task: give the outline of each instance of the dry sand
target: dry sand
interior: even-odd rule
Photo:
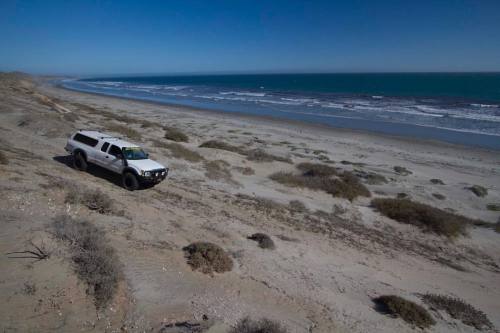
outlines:
[[[422,304],[418,294],[430,292],[459,297],[486,313],[498,330],[500,323],[500,235],[491,228],[470,227],[468,234],[453,241],[383,217],[371,207],[369,198],[359,198],[351,202],[317,191],[287,187],[269,179],[269,175],[279,170],[290,171],[300,162],[326,162],[346,170],[359,170],[381,174],[389,180],[387,184],[367,185],[374,197],[393,197],[403,192],[414,200],[492,223],[497,223],[499,212],[487,210],[486,204],[500,204],[500,156],[497,152],[433,142],[418,141],[253,117],[244,117],[72,92],[52,86],[44,80],[21,75],[0,74],[0,149],[9,162],[0,165],[1,211],[0,255],[0,328],[5,332],[87,331],[98,332],[195,332],[184,327],[171,328],[167,325],[184,321],[205,323],[210,332],[225,332],[244,316],[277,320],[292,332],[408,332],[417,330],[402,320],[376,312],[372,298],[384,294],[396,294]],[[171,173],[165,181],[153,188],[128,193],[119,186],[120,180],[104,172],[82,173],[69,167],[64,145],[71,132],[82,128],[100,130],[123,136],[144,146],[156,160],[170,167]],[[60,213],[83,218],[102,228],[121,261],[124,277],[112,302],[104,309],[96,310],[86,285],[74,274],[67,246],[53,237],[49,223]],[[231,254],[235,265],[231,272],[210,276],[193,270],[187,265],[182,248],[194,241],[208,241],[219,245]],[[65,195],[71,187],[100,190],[112,199],[117,214],[102,215],[81,206],[65,203]],[[202,142],[215,139],[246,148],[260,148],[269,153],[292,159],[293,164],[278,161],[261,163],[250,161],[238,153],[198,147]],[[156,124],[177,127],[189,136],[189,142],[181,145],[200,154],[204,160],[194,162],[184,159],[165,146],[164,129]],[[442,312],[430,311],[437,322],[428,332],[476,332],[474,328],[465,325]],[[30,242],[43,247],[51,256],[40,261],[12,258],[4,253],[32,249]],[[256,232],[263,232],[271,236],[276,245],[276,250],[262,249],[246,237]],[[287,207],[290,200],[299,200],[307,206],[308,212],[291,212]],[[476,183],[488,189],[487,197],[478,197],[466,188]],[[396,174],[392,168],[397,165],[405,167],[413,173],[406,176]],[[214,171],[207,162],[217,160],[220,167]],[[440,178],[446,185],[431,184],[431,178]],[[444,201],[433,198],[433,192],[445,195]],[[123,132],[125,126],[137,132]]]

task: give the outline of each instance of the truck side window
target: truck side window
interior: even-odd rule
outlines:
[[[101,150],[102,152],[106,152],[109,146],[109,144],[110,143],[106,142],[102,145]]]
[[[111,156],[112,155],[116,157],[120,157],[123,156],[120,148],[114,145],[112,145],[108,152]]]
[[[94,147],[97,145],[98,141],[98,140],[95,139],[84,135],[80,133],[78,133],[74,136],[73,140],[80,142],[89,146]]]

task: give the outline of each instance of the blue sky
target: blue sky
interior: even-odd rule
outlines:
[[[500,0],[372,1],[271,1],[125,1],[18,1],[0,0],[0,70],[19,70],[41,74],[70,74],[85,75],[131,73],[292,72],[470,71],[500,71]]]

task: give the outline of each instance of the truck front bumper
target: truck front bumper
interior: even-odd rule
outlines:
[[[140,181],[143,183],[158,183],[164,180],[168,174],[169,170],[168,168],[164,168],[166,169],[161,169],[148,171],[149,173],[146,177],[146,172],[145,174],[140,176]]]

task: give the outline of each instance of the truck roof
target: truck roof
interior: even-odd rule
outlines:
[[[80,130],[77,132],[90,137],[91,137],[98,140],[103,140],[115,145],[121,148],[128,147],[138,147],[138,145],[119,138],[114,137],[108,134],[97,131],[85,130]]]

